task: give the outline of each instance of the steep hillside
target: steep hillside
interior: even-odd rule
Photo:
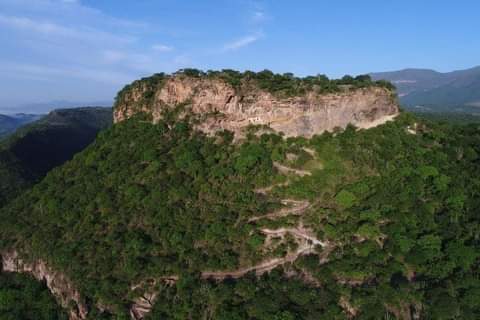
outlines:
[[[166,106],[184,105],[184,113],[201,119],[198,128],[205,132],[210,133],[225,129],[232,131],[239,135],[250,125],[268,126],[278,132],[282,132],[287,136],[303,136],[308,137],[338,128],[345,128],[349,123],[363,128],[373,126],[389,121],[398,114],[395,94],[391,89],[389,83],[379,82],[372,82],[368,76],[353,78],[346,77],[340,80],[330,80],[324,76],[296,78],[290,74],[280,75],[265,71],[258,73],[249,72],[241,73],[229,70],[205,73],[195,70],[184,70],[172,75],[160,74],[134,82],[122,90],[117,97],[114,113],[114,121],[119,122],[139,112],[147,112],[153,116],[154,121],[158,120]]]
[[[0,184],[0,205],[44,176],[48,171],[72,158],[74,154],[80,151],[93,141],[100,130],[111,125],[112,119],[112,113],[110,108],[77,108],[75,109],[61,109],[53,111],[41,119],[19,130],[0,144],[0,170],[2,177]]]
[[[153,125],[151,117],[138,115],[115,125],[71,161],[51,172],[43,181],[1,212],[0,236],[4,270],[27,272],[31,270],[52,280],[47,284],[69,310],[71,319],[100,319],[129,317],[136,319],[330,319],[356,318],[437,319],[456,317],[473,320],[480,311],[476,295],[480,287],[478,280],[478,192],[478,158],[480,134],[476,126],[460,130],[426,125],[406,115],[377,128],[357,131],[352,127],[334,135],[328,133],[308,139],[296,138],[283,139],[276,134],[248,135],[242,143],[232,143],[232,135],[224,131],[210,137],[194,129],[189,122],[175,118],[175,113],[167,112]]]
[[[52,170],[42,181],[0,211],[0,252],[3,272],[29,273],[43,280],[72,319],[256,319],[478,319],[480,314],[479,247],[480,222],[478,217],[480,177],[479,173],[480,133],[478,126],[452,127],[421,121],[405,113],[372,129],[360,129],[348,124],[345,129],[311,136],[285,137],[263,126],[248,126],[238,131],[243,137],[236,140],[233,132],[219,129],[206,130],[202,123],[209,117],[197,117],[188,106],[202,106],[196,94],[176,105],[161,105],[162,88],[167,88],[173,98],[179,96],[178,86],[167,86],[169,81],[178,82],[177,76],[162,84],[151,79],[133,85],[121,93],[115,112],[118,122],[100,133],[95,141],[65,164]],[[276,87],[279,83],[270,78],[256,83],[266,88]],[[206,91],[199,90],[195,93],[210,100],[211,83]],[[363,87],[339,92],[340,96],[367,89]],[[136,86],[147,88],[147,95],[141,98]],[[288,94],[262,88],[275,95]],[[133,99],[137,104],[124,104]]]
[[[445,73],[440,73],[432,70],[414,69],[407,69],[399,71],[379,73],[375,73],[371,74],[372,78],[378,80],[382,79],[390,81],[397,87],[401,103],[407,107],[414,108],[412,107],[422,106],[423,110],[436,111],[452,111],[474,113],[478,113],[480,105],[480,67],[475,68]]]
[[[37,120],[41,118],[41,115],[24,114],[8,115],[0,115],[0,139],[14,132],[18,128],[24,125]]]
[[[23,275],[8,273],[0,273],[0,319],[5,320],[25,320],[29,319],[44,320],[64,320],[69,319],[67,315],[57,304],[54,297],[50,293],[45,285],[37,280],[28,275]]]

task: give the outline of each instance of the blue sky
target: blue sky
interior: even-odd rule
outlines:
[[[224,68],[259,70],[267,68],[277,72],[292,72],[299,75],[324,73],[332,77],[413,67],[429,68],[444,71],[472,67],[480,64],[480,41],[478,35],[480,28],[480,1],[390,0],[350,0],[338,1],[316,0],[121,0],[0,0],[0,110],[31,111],[26,109],[27,104],[64,100],[80,102],[111,101],[118,90],[134,79],[160,71],[171,72],[181,68],[219,69]]]

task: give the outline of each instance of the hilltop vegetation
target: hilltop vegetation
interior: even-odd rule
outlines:
[[[125,94],[133,88],[138,87],[142,88],[144,102],[147,104],[153,99],[155,92],[161,88],[170,77],[175,76],[208,79],[219,79],[224,81],[238,91],[249,90],[256,88],[266,91],[278,96],[283,97],[301,96],[310,91],[313,91],[320,94],[333,93],[337,93],[349,88],[354,89],[376,86],[394,90],[394,86],[389,82],[381,80],[377,81],[373,81],[369,75],[361,75],[356,77],[352,77],[347,75],[340,79],[330,79],[324,75],[301,77],[297,77],[290,73],[276,74],[269,70],[265,70],[258,72],[249,71],[241,72],[235,70],[225,69],[221,71],[214,71],[210,70],[205,72],[197,69],[183,69],[171,75],[163,73],[154,74],[153,76],[140,79],[124,87],[118,94],[116,98],[116,104],[121,103],[124,99]]]
[[[188,119],[178,120],[172,112],[153,125],[146,114],[126,120],[101,133],[94,143],[61,167],[50,172],[45,179],[0,212],[0,248],[18,248],[27,257],[44,259],[54,268],[67,274],[89,303],[92,319],[126,315],[134,300],[141,292],[152,290],[159,295],[150,319],[344,319],[351,315],[361,319],[397,318],[406,320],[411,313],[426,319],[477,319],[480,314],[478,270],[480,224],[478,219],[480,130],[478,126],[454,127],[422,121],[404,113],[395,121],[373,129],[356,131],[352,126],[341,132],[325,134],[311,138],[283,138],[275,133],[259,134],[254,127],[244,142],[234,144],[230,133],[224,131],[211,138],[192,129]],[[234,279],[210,280],[207,272],[233,271],[258,265],[270,259],[286,259],[271,274],[258,278],[251,272]],[[309,204],[301,210],[285,209],[285,199]],[[130,288],[153,279],[152,287]],[[94,311],[96,303],[107,307],[108,312]],[[286,262],[296,252],[300,252],[294,261]],[[161,277],[178,279],[164,282]]]
[[[319,93],[331,93],[341,91],[341,86],[350,86],[354,88],[359,88],[373,86],[380,86],[395,89],[390,83],[385,81],[373,81],[369,75],[361,75],[354,77],[347,75],[340,79],[330,79],[324,75],[301,77],[295,77],[292,73],[276,74],[267,69],[259,72],[247,71],[243,72],[227,69],[220,71],[209,71],[205,72],[194,69],[184,69],[176,73],[191,77],[202,77],[223,79],[234,88],[239,88],[246,82],[250,81],[254,83],[261,89],[274,94],[278,94],[286,96],[296,96],[305,94],[308,91],[315,91]]]
[[[252,181],[268,177],[271,165],[258,165],[257,159],[262,160],[262,155],[248,153],[244,160],[235,151],[229,135],[225,135],[223,143],[218,144],[198,133],[192,133],[186,123],[150,125],[139,119],[132,119],[100,134],[97,140],[81,154],[58,170],[53,171],[25,197],[21,197],[5,214],[14,220],[27,218],[28,224],[6,232],[24,243],[41,257],[56,246],[63,247],[67,238],[74,247],[81,244],[77,249],[62,249],[62,254],[52,251],[47,258],[69,273],[85,294],[101,297],[104,303],[116,305],[123,303],[132,282],[141,281],[144,277],[210,268],[214,269],[235,268],[242,253],[250,261],[257,253],[246,243],[239,240],[247,238],[249,227],[245,225],[235,229],[234,225],[241,215],[247,216],[267,208],[266,202],[255,198],[252,189]],[[37,244],[24,242],[31,226],[39,231]],[[63,225],[62,235],[58,234],[59,229],[42,216],[44,213]],[[31,204],[39,209],[37,213],[21,218]],[[237,164],[233,167],[233,158]]]

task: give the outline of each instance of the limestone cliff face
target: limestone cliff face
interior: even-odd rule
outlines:
[[[49,268],[45,262],[40,260],[30,263],[23,261],[18,255],[17,251],[9,251],[5,252],[0,252],[0,256],[2,264],[1,272],[11,272],[26,273],[30,274],[39,281],[44,281],[51,292],[56,298],[60,305],[68,311],[70,320],[82,320],[87,318],[87,307],[80,294],[73,286],[66,276]]]
[[[367,128],[378,125],[390,120],[398,114],[398,106],[394,93],[386,88],[374,86],[357,89],[345,89],[338,93],[321,94],[311,91],[299,96],[282,98],[268,92],[259,89],[253,85],[237,90],[221,79],[195,78],[180,76],[169,76],[163,81],[161,86],[154,88],[145,83],[138,82],[123,92],[114,109],[114,121],[119,122],[139,112],[146,112],[152,114],[154,120],[161,118],[162,111],[169,106],[185,104],[190,113],[200,115],[216,115],[211,117],[203,117],[203,121],[198,128],[208,133],[224,129],[239,133],[244,128],[251,124],[256,125],[266,125],[279,132],[283,132],[287,136],[303,136],[307,137],[327,131],[332,131],[335,127],[345,128],[349,123],[361,128]]]

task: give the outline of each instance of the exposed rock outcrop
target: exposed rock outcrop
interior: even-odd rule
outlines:
[[[221,79],[199,77],[199,78],[177,75],[168,77],[157,87],[153,87],[148,83],[137,82],[122,92],[121,99],[118,99],[114,110],[114,121],[119,122],[139,112],[146,112],[153,116],[154,121],[160,119],[163,110],[168,106],[186,104],[190,113],[203,116],[203,120],[198,128],[208,133],[224,129],[239,133],[249,125],[267,125],[278,132],[282,132],[287,136],[303,136],[307,137],[327,131],[332,131],[335,127],[345,128],[349,123],[361,128],[367,128],[381,124],[394,118],[399,112],[395,94],[389,89],[377,86],[354,89],[345,89],[337,93],[320,94],[312,90],[300,96],[282,98],[250,84],[239,91]]]
[[[87,318],[88,309],[79,292],[74,287],[70,281],[65,275],[50,268],[44,261],[40,260],[33,262],[27,262],[21,259],[16,251],[13,250],[0,253],[1,260],[2,272],[11,272],[26,273],[30,274],[39,281],[44,281],[51,292],[56,298],[60,305],[68,311],[70,320],[82,320]]]
[[[150,313],[153,308],[154,303],[157,297],[157,293],[155,292],[146,292],[145,294],[135,299],[130,309],[130,315],[131,319],[135,320],[139,320],[144,319],[145,316],[149,313]]]

